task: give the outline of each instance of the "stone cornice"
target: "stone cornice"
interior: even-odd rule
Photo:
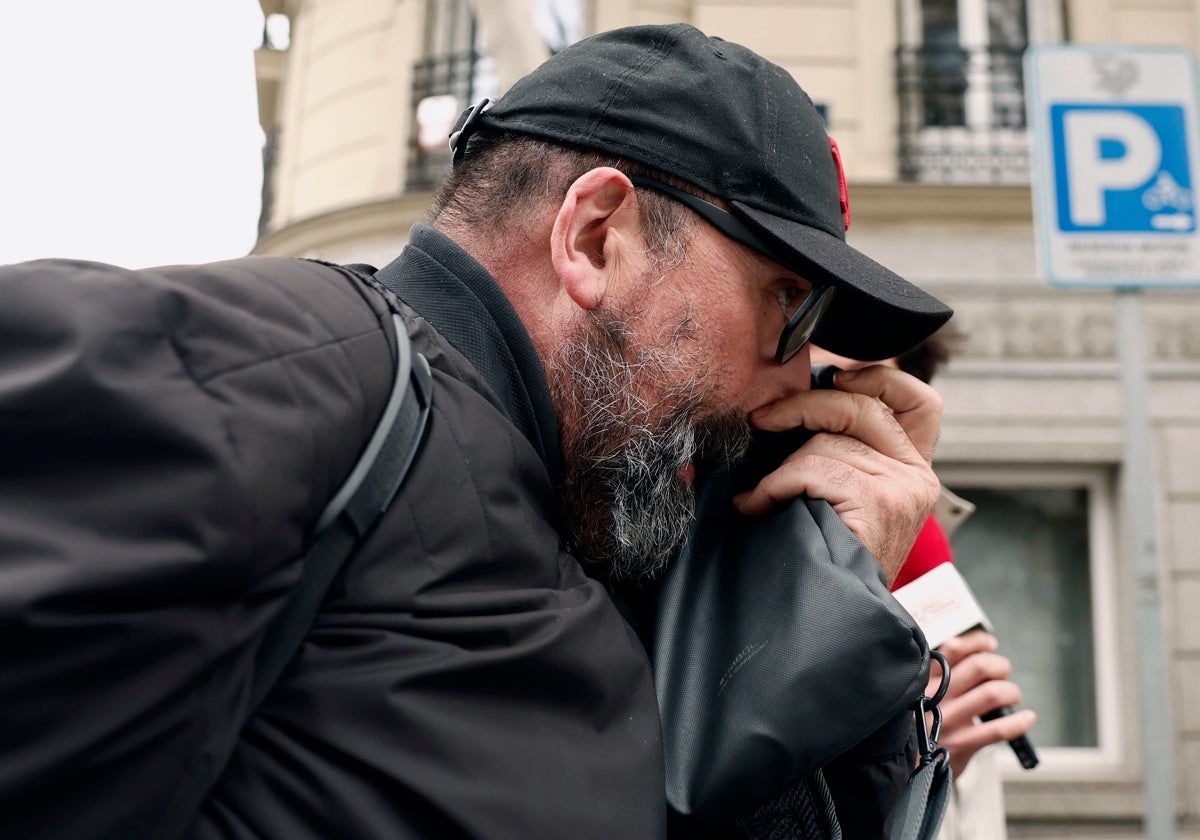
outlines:
[[[948,185],[893,183],[851,183],[852,220],[867,224],[930,221],[1005,221],[1029,223],[1032,219],[1030,189],[1024,186]],[[330,244],[405,230],[422,218],[431,200],[431,193],[421,192],[335,210],[291,223],[260,238],[253,251],[257,254],[296,255],[322,249]]]
[[[950,185],[907,183],[862,183],[850,182],[849,186],[852,220],[866,223],[935,220],[980,222],[991,221],[1032,222],[1032,205],[1031,192],[1029,186],[995,185]]]
[[[294,222],[276,230],[269,231],[259,239],[252,250],[255,255],[296,256],[325,252],[333,247],[379,236],[405,236],[413,224],[424,219],[432,198],[429,192],[420,192],[334,210]]]

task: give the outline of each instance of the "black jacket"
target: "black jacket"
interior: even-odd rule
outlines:
[[[561,549],[554,494],[562,474],[555,420],[540,362],[511,305],[482,267],[444,236],[419,225],[403,255],[378,275],[408,303],[409,336],[434,370],[434,404],[428,433],[399,497],[336,582],[302,649],[254,718],[245,723],[254,657],[264,630],[283,606],[311,527],[372,432],[392,383],[394,354],[384,299],[350,271],[311,262],[259,257],[207,265],[132,271],[91,263],[49,260],[0,268],[0,629],[0,820],[5,836],[49,838],[450,838],[654,838],[667,830],[658,714],[644,650],[601,586]],[[912,761],[884,761],[887,750],[847,762],[830,786],[876,829]],[[701,827],[678,824],[673,836],[699,837]]]
[[[374,427],[393,375],[384,301],[347,271],[308,262],[267,258],[132,272],[96,264],[36,262],[0,270],[0,447],[0,822],[11,837],[637,838],[661,836],[665,829],[660,738],[653,687],[643,649],[606,594],[560,546],[554,491],[559,459],[554,419],[541,366],[515,314],[487,273],[443,235],[419,226],[402,256],[382,272],[415,307],[409,334],[434,371],[434,400],[429,429],[400,496],[336,581],[303,647],[256,715],[242,727],[256,646],[297,574],[306,534]]]

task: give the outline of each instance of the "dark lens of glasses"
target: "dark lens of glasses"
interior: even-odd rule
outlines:
[[[804,301],[798,310],[790,319],[782,331],[777,351],[777,362],[781,365],[789,361],[809,341],[834,298],[836,290],[834,286],[818,286]]]

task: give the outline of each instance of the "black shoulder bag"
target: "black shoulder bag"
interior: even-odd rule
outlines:
[[[917,624],[891,595],[879,564],[824,501],[801,498],[763,517],[745,518],[732,507],[731,497],[804,438],[762,434],[748,461],[749,476],[724,473],[707,476],[698,494],[696,519],[685,549],[661,582],[652,657],[664,731],[668,801],[678,813],[723,823],[736,814],[742,836],[780,838],[841,837],[834,808],[819,769],[908,708],[915,712],[921,760],[894,812],[892,838],[930,838],[937,832],[949,793],[950,773],[945,751],[935,749],[940,719],[934,702],[933,738],[924,726],[930,650]]]

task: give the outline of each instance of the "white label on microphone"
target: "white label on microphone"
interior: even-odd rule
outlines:
[[[921,628],[931,648],[936,648],[949,639],[976,627],[992,632],[992,625],[964,579],[952,563],[942,563],[913,581],[898,589],[893,594]]]

